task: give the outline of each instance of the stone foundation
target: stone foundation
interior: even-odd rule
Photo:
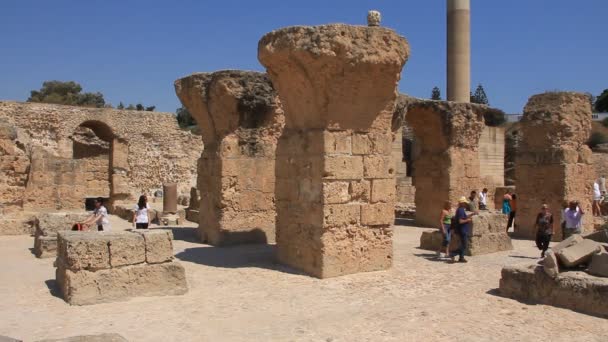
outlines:
[[[507,223],[507,216],[499,213],[483,213],[478,216],[474,216],[468,243],[468,248],[465,254],[469,256],[481,255],[486,254],[504,251],[513,250],[511,240],[505,230]],[[420,249],[436,251],[440,248],[443,238],[440,230],[423,232],[420,239]],[[460,236],[454,233],[450,245],[450,250],[454,251],[459,248],[460,240]]]
[[[550,305],[608,318],[608,278],[596,277],[580,271],[561,272],[553,279],[543,271],[542,266],[536,265],[526,266],[508,266],[503,268],[499,291],[501,295],[523,301]]]
[[[409,54],[407,42],[393,31],[385,28],[353,26],[338,24],[310,27],[291,27],[274,31],[264,36],[258,44],[258,58],[265,67],[281,99],[285,112],[286,125],[277,147],[276,176],[277,226],[278,261],[317,277],[324,278],[353,273],[386,269],[392,265],[392,228],[395,205],[395,166],[391,157],[392,121],[395,108],[396,87],[403,66]]]
[[[142,232],[103,233],[89,232],[59,232],[58,237],[58,254],[56,262],[56,280],[65,301],[72,305],[85,305],[126,300],[133,297],[146,296],[179,295],[187,292],[187,287],[184,268],[173,259],[172,234],[162,229]]]
[[[60,213],[42,213],[37,215],[35,221],[34,254],[39,258],[53,258],[57,256],[57,236],[58,232],[71,230],[73,224],[85,220],[90,214],[82,212],[82,213]]]

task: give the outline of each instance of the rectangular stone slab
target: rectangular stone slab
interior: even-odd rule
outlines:
[[[594,241],[590,240],[583,240],[583,241],[572,246],[560,250],[557,254],[560,260],[564,266],[569,267],[574,267],[587,262],[591,259],[592,255],[598,251],[600,247],[600,244]]]
[[[187,293],[187,283],[183,266],[177,262],[168,262],[168,263],[148,265],[143,264],[103,270],[93,272],[85,270],[73,271],[58,266],[56,272],[56,279],[65,301],[72,305],[86,305],[127,300],[134,297],[147,296],[181,295]]]
[[[604,250],[593,255],[588,269],[588,272],[593,275],[601,277],[608,277],[608,252]]]
[[[551,305],[602,317],[608,317],[608,279],[589,275],[584,272],[563,272],[553,279],[544,272],[542,266],[534,265],[507,266],[502,269],[500,283],[499,292],[503,296],[523,301]]]
[[[151,230],[149,231],[143,231],[137,232],[142,236],[145,241],[145,261],[150,264],[161,263],[173,260],[173,247],[172,245],[173,235],[170,231],[160,230]]]
[[[102,234],[95,232],[78,232],[66,231],[58,233],[58,247],[57,264],[73,271],[81,270],[92,270],[107,269],[111,267],[110,262],[110,258],[109,239],[101,238]]]
[[[579,234],[575,234],[564,240],[560,242],[556,245],[550,248],[555,252],[557,254],[562,250],[566,248],[574,245],[583,241],[585,239]]]

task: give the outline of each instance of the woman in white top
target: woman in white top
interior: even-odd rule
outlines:
[[[108,212],[103,203],[103,198],[100,197],[95,200],[95,209],[92,215],[81,223],[83,225],[88,227],[93,224],[97,226],[97,231],[110,231],[110,224],[109,219]]]
[[[150,216],[148,212],[150,208],[147,202],[147,198],[145,195],[141,195],[138,202],[134,209],[133,216],[133,224],[136,229],[148,229],[150,221]]]

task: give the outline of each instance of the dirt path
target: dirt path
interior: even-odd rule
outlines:
[[[395,265],[390,271],[361,274],[325,280],[320,280],[297,274],[273,262],[273,248],[269,246],[249,246],[219,249],[199,244],[189,238],[193,233],[193,227],[177,230],[175,243],[175,252],[186,268],[190,291],[185,296],[137,298],[126,302],[80,307],[72,307],[50,293],[49,287],[53,287],[54,271],[52,259],[36,259],[29,250],[33,242],[32,237],[0,237],[0,334],[30,340],[109,332],[118,333],[132,341],[446,341],[608,341],[608,320],[542,305],[528,305],[494,295],[502,265],[534,261],[538,254],[531,241],[514,241],[515,251],[471,258],[469,263],[452,265],[429,258],[430,253],[416,248],[423,228],[401,227],[395,229]],[[114,229],[125,228],[125,223],[113,218]]]

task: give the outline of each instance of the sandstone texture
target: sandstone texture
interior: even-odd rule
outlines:
[[[416,189],[416,223],[427,226],[436,226],[443,203],[448,200],[455,205],[460,197],[467,196],[473,190],[479,191],[483,186],[480,174],[479,148],[479,141],[485,126],[483,116],[483,106],[465,103],[461,103],[425,100],[418,100],[410,104],[406,117],[407,123],[413,130],[421,149],[414,171],[414,177]]]
[[[202,131],[205,147],[199,162],[197,187],[200,191],[199,232],[202,240],[214,245],[226,245],[242,243],[275,243],[275,156],[277,141],[284,125],[284,116],[276,93],[270,80],[266,74],[246,71],[227,70],[210,73],[197,73],[175,81],[176,92],[181,101],[197,121]]]
[[[471,256],[493,253],[502,251],[513,250],[511,240],[505,231],[507,223],[507,217],[499,213],[483,213],[474,217],[469,238],[467,251],[464,254]],[[423,232],[420,239],[420,248],[427,250],[437,251],[441,246],[443,238],[441,233],[438,229],[437,231],[431,231]],[[450,250],[454,251],[458,249],[460,244],[460,236],[453,233],[450,245]]]
[[[133,297],[144,296],[179,295],[187,292],[187,287],[184,269],[179,262],[173,261],[172,234],[168,231],[160,230],[113,233],[81,232],[58,232],[58,253],[56,263],[56,279],[63,297],[70,305],[85,305],[126,300]]]
[[[279,261],[317,277],[324,278],[359,272],[387,269],[392,265],[392,228],[395,204],[395,166],[391,153],[397,84],[403,66],[409,56],[409,48],[405,39],[389,29],[376,27],[362,27],[337,24],[309,27],[289,27],[268,33],[259,41],[258,58],[265,67],[280,97],[285,113],[285,128],[277,146],[276,175],[277,239]]]
[[[594,241],[585,239],[579,243],[573,245],[560,250],[557,253],[560,261],[564,266],[569,267],[573,267],[577,266],[581,264],[585,264],[589,262],[594,254],[600,251],[600,244]]]
[[[516,235],[533,239],[536,233],[533,224],[542,204],[548,204],[553,212],[556,222],[560,222],[562,201],[578,200],[587,214],[583,220],[583,231],[591,231],[593,223],[591,215],[592,189],[593,182],[596,177],[593,167],[592,152],[585,144],[591,131],[591,108],[587,95],[568,92],[551,92],[532,96],[525,107],[523,118],[520,123],[522,137],[517,150],[515,171],[517,192],[519,200],[518,205]],[[561,239],[561,230],[558,228],[554,238]]]
[[[589,265],[588,272],[593,275],[603,277],[608,277],[608,250],[604,248],[598,250],[592,257],[591,261]]]
[[[106,334],[92,335],[86,335],[70,337],[58,339],[50,339],[40,340],[36,342],[129,342],[125,338],[118,334],[104,333]]]
[[[35,223],[34,250],[34,254],[39,258],[57,257],[57,233],[61,231],[69,231],[74,223],[82,221],[87,218],[90,214],[83,212],[79,213],[59,212],[54,212],[50,213],[41,213],[36,216]]]
[[[573,271],[561,273],[554,278],[546,274],[541,266],[535,265],[527,266],[507,266],[502,269],[499,290],[501,295],[527,302],[532,302],[556,306],[603,317],[608,317],[608,282],[608,278],[595,277],[582,272]]]
[[[190,188],[195,184],[197,163],[202,147],[201,138],[179,129],[173,113],[142,112],[101,108],[90,108],[38,103],[21,103],[0,101],[0,202],[6,211],[83,209],[85,198],[99,197],[110,198],[111,202],[132,201],[143,193],[151,194],[162,187],[165,182],[176,182],[180,194],[188,196]]]
[[[200,193],[198,189],[194,187],[191,188],[189,205],[185,212],[185,219],[192,222],[198,223],[200,214]]]

